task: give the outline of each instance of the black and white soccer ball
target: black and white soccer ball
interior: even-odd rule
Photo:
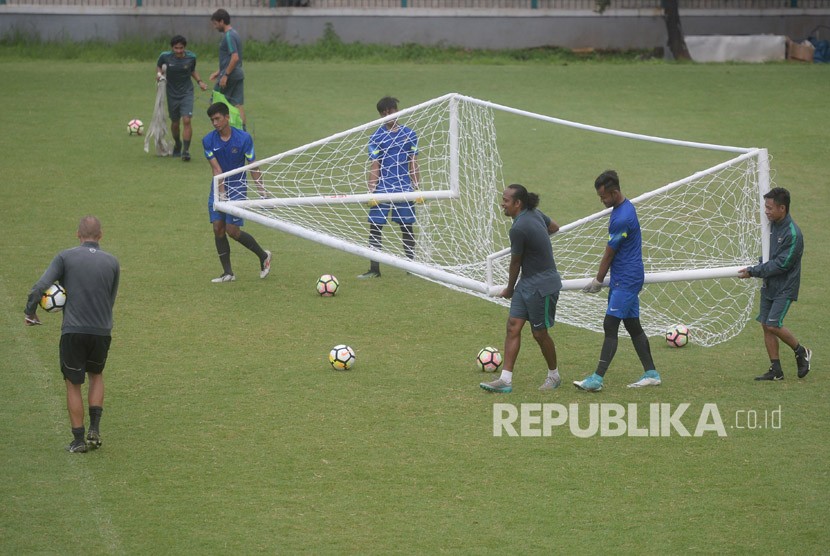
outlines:
[[[65,288],[56,282],[44,291],[41,298],[40,303],[41,308],[49,312],[57,312],[62,310],[66,303],[67,297]]]

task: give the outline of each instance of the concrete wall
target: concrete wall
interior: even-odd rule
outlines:
[[[413,9],[376,9],[252,8],[232,12],[232,25],[247,39],[268,40],[277,38],[292,44],[306,44],[320,40],[328,23],[343,41],[388,44],[415,43],[429,45],[449,45],[473,48],[521,48],[550,45],[573,48],[628,49],[648,49],[666,45],[666,33],[662,13],[650,10],[609,10],[604,16],[587,11],[503,9],[487,10]],[[215,40],[218,36],[209,23],[209,10],[176,9],[64,7],[50,6],[41,7],[0,5],[0,38],[19,33],[45,40],[72,40],[99,39],[112,42],[137,37],[156,39],[183,33],[190,41]],[[781,10],[687,10],[681,12],[682,25],[687,35],[737,35],[766,34],[785,35],[797,40],[803,39],[821,24],[830,28],[830,10],[785,9]]]

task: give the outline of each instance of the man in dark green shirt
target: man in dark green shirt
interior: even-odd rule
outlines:
[[[479,384],[485,391],[497,393],[512,393],[513,369],[520,349],[522,328],[530,320],[533,337],[539,346],[548,368],[545,380],[539,389],[543,391],[555,390],[561,384],[554,341],[547,330],[554,325],[556,308],[562,284],[556,265],[549,236],[559,230],[558,224],[538,209],[539,195],[529,192],[522,184],[510,184],[503,193],[501,205],[505,215],[514,219],[510,230],[511,254],[507,287],[500,293],[500,297],[511,299],[505,342],[505,354],[504,367],[499,379]]]
[[[783,380],[784,376],[781,366],[779,352],[779,339],[791,347],[795,354],[798,378],[804,378],[810,370],[811,350],[801,345],[790,330],[783,326],[783,321],[792,302],[797,301],[800,284],[801,262],[804,246],[802,232],[789,215],[790,193],[784,188],[777,186],[764,195],[765,205],[765,213],[771,224],[770,229],[769,258],[766,262],[742,269],[739,273],[740,278],[758,277],[763,279],[761,291],[760,312],[757,318],[763,328],[765,345],[772,365],[765,374],[758,376],[755,380],[774,381]]]
[[[194,103],[194,90],[191,79],[195,79],[198,85],[203,91],[207,89],[207,85],[202,81],[196,70],[196,54],[186,49],[187,42],[184,36],[176,35],[171,40],[171,50],[162,52],[157,60],[157,73],[158,79],[165,78],[168,110],[171,121],[171,131],[175,143],[172,156],[176,157],[180,156],[185,163],[191,159],[189,149],[192,136],[191,122]]]

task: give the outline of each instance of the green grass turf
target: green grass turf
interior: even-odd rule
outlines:
[[[793,191],[792,213],[807,237],[801,296],[786,322],[815,353],[813,373],[797,381],[791,354],[783,347],[786,381],[767,385],[750,380],[769,366],[757,324],[719,347],[670,350],[655,338],[651,344],[665,385],[636,392],[623,387],[640,375],[632,347],[623,339],[602,393],[590,396],[567,386],[552,394],[538,393],[543,362],[528,332],[517,368],[513,395],[487,396],[476,385],[486,377],[472,369],[474,355],[484,345],[502,346],[506,309],[386,268],[381,280],[356,281],[366,261],[255,225],[248,228],[276,257],[271,277],[260,282],[253,256],[232,245],[238,282],[217,286],[208,281],[220,272],[205,212],[210,170],[198,154],[190,164],[144,154],[141,139],[126,136],[126,122],[135,116],[150,122],[154,94],[154,62],[116,64],[1,59],[5,108],[0,114],[4,235],[0,239],[0,331],[5,386],[0,409],[4,479],[0,485],[0,552],[7,553],[183,553],[295,552],[344,553],[677,553],[682,552],[821,553],[830,541],[823,519],[828,510],[827,313],[822,308],[830,262],[819,223],[827,215],[827,67],[794,65],[665,65],[660,63],[533,65],[258,63],[247,64],[246,103],[261,158],[373,119],[376,98],[393,93],[407,106],[452,91],[580,122],[668,137],[770,149],[776,183]],[[44,327],[23,328],[22,309],[28,290],[58,250],[74,245],[77,218],[91,212],[103,219],[103,247],[120,257],[123,274],[108,368],[102,450],[83,456],[63,452],[69,436],[62,381],[56,365],[60,316],[43,315]],[[647,419],[649,403],[692,404],[684,423],[693,429],[704,403],[717,404],[729,436],[583,439],[560,427],[550,438],[492,437],[495,402],[577,404],[584,421],[590,403],[638,404],[640,421]],[[588,168],[570,162],[585,157],[573,143],[501,145],[506,177],[542,193],[542,208],[564,222],[598,208],[591,180],[606,167],[620,168],[629,194],[646,191],[649,178],[664,173],[660,158],[597,152]],[[594,367],[602,336],[560,324],[553,329],[565,382],[581,378]],[[325,357],[336,342],[356,348],[358,363],[350,373],[333,373]],[[781,408],[781,429],[737,429],[736,412],[752,409],[761,419]],[[318,275],[331,272],[341,279],[337,297],[321,300],[312,289]],[[194,144],[210,129],[198,97]]]

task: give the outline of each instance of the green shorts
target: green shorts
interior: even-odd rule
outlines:
[[[525,291],[517,289],[511,299],[511,303],[509,315],[512,318],[517,318],[529,321],[533,330],[541,330],[550,328],[554,325],[555,321],[556,306],[559,298],[559,291],[553,294],[542,296],[537,290],[529,291]]]
[[[756,320],[763,325],[778,328],[783,327],[783,321],[793,300],[786,298],[768,298],[762,295],[760,302],[760,311]]]

